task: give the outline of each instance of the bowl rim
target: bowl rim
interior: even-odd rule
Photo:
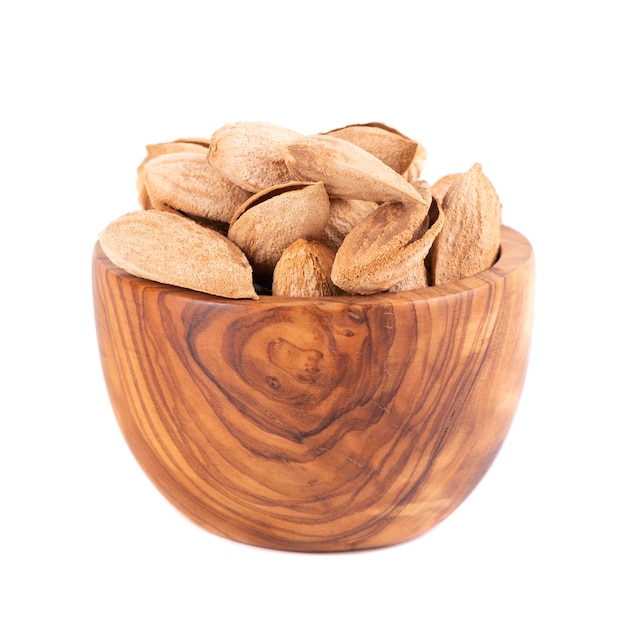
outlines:
[[[315,304],[320,307],[339,303],[345,305],[380,303],[390,304],[408,301],[431,300],[485,287],[528,265],[534,261],[534,252],[528,239],[518,231],[503,224],[498,258],[491,267],[475,275],[443,284],[423,287],[418,289],[395,292],[385,292],[363,295],[358,294],[317,297],[295,297],[260,294],[258,299],[232,299],[146,279],[132,275],[109,260],[98,241],[94,245],[93,264],[102,263],[106,272],[115,274],[118,279],[135,282],[146,288],[154,288],[170,294],[218,305],[248,306],[260,308],[267,306],[294,306]]]

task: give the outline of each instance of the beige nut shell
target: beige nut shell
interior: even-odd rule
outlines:
[[[343,290],[356,294],[370,294],[397,288],[404,289],[407,284],[401,284],[414,270],[421,271],[421,266],[429,252],[434,240],[441,229],[444,219],[441,213],[430,223],[428,214],[424,217],[422,211],[416,207],[407,207],[397,203],[385,203],[367,217],[354,229],[346,237],[336,256],[331,276],[335,284]]]
[[[313,135],[302,138],[287,145],[286,164],[297,180],[323,181],[329,196],[378,202],[398,202],[408,204],[425,203],[415,188],[403,177],[375,156],[355,144],[340,138],[328,135]]]
[[[159,210],[173,209],[185,214],[213,221],[228,223],[239,206],[250,197],[251,193],[234,184],[219,171],[207,163],[206,152],[180,152],[161,155],[150,160],[144,166],[144,176],[146,189],[152,206]]]
[[[502,206],[495,189],[484,173],[480,164],[476,163],[466,172],[456,178],[446,191],[442,204],[442,210],[445,216],[443,227],[433,246],[431,257],[432,277],[435,285],[457,280],[474,275],[492,266],[498,256],[502,223]]]
[[[322,182],[291,182],[274,186],[255,194],[240,207],[233,217],[227,236],[242,249],[248,258],[256,275],[270,275],[283,252],[289,245],[299,238],[314,239],[321,237],[329,217],[329,199]]]
[[[284,251],[276,265],[274,270],[272,286],[272,295],[277,296],[302,297],[314,297],[338,295],[342,291],[331,281],[331,272],[335,255],[335,251],[323,242],[316,240],[307,240],[300,238],[294,242]]]
[[[124,215],[111,223],[99,234],[99,241],[104,252],[115,265],[138,277],[228,298],[258,298],[253,285],[251,266],[242,251],[226,237],[187,218],[173,213],[154,210],[138,210]]]
[[[212,135],[209,145],[207,158],[209,163],[221,172],[235,184],[253,193],[275,185],[285,183],[294,179],[285,163],[285,145],[303,136],[295,131],[265,122],[238,122],[222,126]]]

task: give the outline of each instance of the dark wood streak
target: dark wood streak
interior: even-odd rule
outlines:
[[[394,501],[390,503],[387,511],[360,528],[358,534],[352,534],[354,546],[367,539],[387,525],[394,521],[396,515],[415,494],[430,474],[440,452],[445,450],[446,442],[458,412],[456,405],[463,402],[472,387],[481,365],[474,355],[470,361],[463,362],[461,368],[464,372],[464,379],[458,379],[452,392],[444,385],[438,394],[432,398],[434,402],[433,407],[427,411],[421,426],[412,439],[415,444],[421,439],[420,446],[424,448],[421,462],[408,481],[412,484],[406,491],[400,490]],[[460,366],[458,343],[455,339],[449,343],[455,352],[446,351],[444,359],[452,361],[454,366]],[[400,465],[410,458],[412,443],[405,450],[398,463]],[[469,303],[464,311],[464,321],[471,317],[471,297],[469,297]],[[436,416],[441,412],[449,414],[447,419]],[[462,324],[456,316],[452,321],[454,325]],[[388,470],[394,480],[397,476],[395,470]],[[482,335],[487,327],[480,329],[478,335]],[[489,306],[484,316],[489,316]],[[393,451],[388,458],[394,458]],[[435,364],[434,369],[442,369]],[[393,448],[397,455],[397,445]],[[345,534],[344,539],[351,535]],[[420,413],[417,408],[414,413]],[[481,327],[486,323],[481,322]]]
[[[409,292],[361,297],[330,297],[314,301],[263,296],[259,301],[231,301],[134,278],[110,263],[96,244],[93,261],[94,306],[102,366],[113,409],[129,447],[152,482],[185,515],[214,533],[251,544],[302,551],[332,551],[376,547],[414,538],[446,518],[472,491],[494,460],[509,428],[522,389],[530,342],[534,263],[531,246],[520,234],[504,227],[501,257],[491,270],[460,282]]]

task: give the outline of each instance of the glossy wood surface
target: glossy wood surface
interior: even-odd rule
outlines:
[[[500,258],[490,270],[459,282],[402,293],[311,300],[263,296],[257,301],[227,300],[135,278],[113,265],[96,244],[93,257],[94,308],[102,366],[113,410],[130,449],[151,481],[182,513],[211,532],[248,544],[295,551],[341,551],[390,545],[416,537],[442,521],[466,498],[489,468],[507,434],[521,394],[527,365],[532,323],[534,264],[532,247],[520,233],[504,227]]]

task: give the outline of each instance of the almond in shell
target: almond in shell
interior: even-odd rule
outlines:
[[[183,216],[168,212],[153,210],[139,210],[127,214],[110,223],[99,235],[99,241],[104,252],[115,265],[135,276],[170,285],[177,286],[223,297],[257,299],[252,277],[252,269],[243,252],[228,238]]]
[[[353,124],[332,130],[324,134],[338,137],[357,145],[372,154],[400,174],[404,174],[409,168],[418,150],[418,143],[396,130],[382,123],[374,122],[363,124]]]
[[[148,195],[145,185],[145,179],[144,168],[146,163],[152,159],[164,154],[184,152],[194,152],[208,154],[208,147],[198,139],[180,139],[180,140],[154,144],[147,145],[146,150],[147,154],[144,159],[137,168],[137,175],[136,186],[138,193],[139,203],[143,209],[149,209],[153,208]]]
[[[223,126],[212,135],[208,148],[207,161],[235,184],[253,193],[269,187],[290,181],[293,177],[287,167],[284,158],[285,154],[284,149],[285,145],[299,138],[301,134],[295,131],[265,122],[239,122]]]
[[[443,199],[442,208],[445,218],[443,227],[433,246],[431,259],[433,282],[437,285],[471,276],[490,268],[495,261],[499,251],[502,220],[502,206],[496,191],[491,182],[484,173],[480,164],[476,163],[466,172],[458,176],[449,187]]]
[[[346,235],[361,221],[378,207],[378,203],[354,199],[344,199],[337,197],[332,197],[330,200],[330,215],[322,236],[322,239],[332,248],[336,251],[341,245]]]
[[[329,199],[322,182],[291,182],[270,187],[255,194],[242,204],[231,220],[228,237],[242,249],[248,258],[256,275],[261,276],[270,275],[284,250],[298,238],[317,239],[321,237],[329,217]]]
[[[348,234],[336,255],[331,275],[334,283],[343,290],[356,294],[369,294],[390,290],[397,286],[423,262],[440,230],[444,219],[442,214],[431,225],[428,213],[424,216],[421,206],[406,206],[398,203],[390,202],[381,205]]]
[[[380,202],[394,202],[406,204],[421,204],[426,212],[428,208],[425,200],[407,180],[375,156],[355,144],[340,138],[328,135],[313,135],[304,137],[287,145],[286,163],[295,178],[310,181],[322,181],[330,197]]]
[[[338,295],[343,293],[331,280],[331,272],[336,252],[329,246],[318,240],[307,240],[300,238],[291,244],[283,253],[275,266],[272,285],[272,295],[277,296],[300,297],[314,297]]]
[[[416,234],[416,238],[421,238],[430,230],[428,238],[433,241],[429,250],[424,259],[415,263],[413,267],[408,269],[406,273],[399,282],[387,291],[395,292],[418,289],[432,285],[430,259],[430,255],[432,251],[432,245],[443,225],[443,214],[435,198],[433,196],[428,214]],[[419,190],[424,192],[424,188],[428,186],[426,182],[421,180],[414,183]]]
[[[460,177],[461,173],[451,173],[453,174],[448,174],[438,179],[435,183],[431,185],[431,193],[433,197],[438,203],[441,206],[443,203],[443,199],[447,191],[454,181]]]
[[[250,197],[251,193],[237,186],[207,162],[206,153],[200,152],[177,152],[158,156],[148,161],[144,166],[145,186],[152,206],[159,211],[172,209],[185,214],[213,221],[229,223],[238,207]]]

